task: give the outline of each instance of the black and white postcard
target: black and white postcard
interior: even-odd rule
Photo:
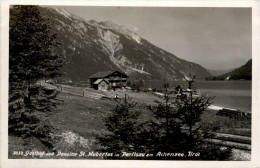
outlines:
[[[124,167],[247,167],[257,167],[259,152],[259,73],[259,1],[203,1],[199,2],[177,1],[132,1],[96,1],[57,1],[53,2],[35,1],[3,1],[1,5],[1,167]]]

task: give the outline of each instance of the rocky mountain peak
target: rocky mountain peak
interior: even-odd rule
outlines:
[[[141,37],[134,32],[123,26],[118,24],[116,24],[109,20],[110,21],[100,22],[100,26],[101,25],[104,27],[102,28],[111,29],[117,31],[117,32],[122,34],[129,38],[129,39],[133,39],[134,40],[138,43],[141,44]]]
[[[57,34],[57,40],[61,42],[59,49],[64,56],[66,64],[64,65],[63,70],[66,75],[66,79],[85,81],[88,76],[101,71],[105,71],[113,69],[118,69],[124,72],[134,79],[161,79],[165,77],[170,80],[184,79],[182,78],[194,72],[199,79],[201,79],[211,75],[208,71],[199,65],[194,63],[183,60],[168,52],[152,44],[124,26],[114,23],[110,21],[100,22],[93,20],[86,21],[79,17],[74,15],[62,8],[53,9],[40,7],[41,13],[52,21],[54,26],[53,32]],[[192,64],[192,70],[190,67]]]

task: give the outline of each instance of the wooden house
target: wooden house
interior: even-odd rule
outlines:
[[[89,79],[91,88],[93,88],[96,90],[104,90],[111,89],[115,90],[119,88],[121,89],[122,88],[126,87],[126,84],[128,76],[122,72],[118,71],[107,71],[103,72],[99,72],[95,74],[94,74],[87,78]]]

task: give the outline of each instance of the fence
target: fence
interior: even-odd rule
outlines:
[[[244,150],[251,151],[251,137],[247,136],[243,136],[239,135],[226,133],[212,132],[213,136],[211,139],[207,139],[207,141],[211,143],[220,145],[228,147],[232,147],[232,148]],[[188,128],[182,127],[183,130],[188,131]]]
[[[57,89],[60,91],[64,93],[68,93],[76,96],[86,97],[94,99],[100,99],[104,97],[106,97],[106,95],[100,93],[96,93],[93,91],[84,90],[84,88],[79,88],[71,86],[65,85],[57,85]]]

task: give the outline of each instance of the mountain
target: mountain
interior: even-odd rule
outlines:
[[[207,69],[213,76],[219,76],[230,72],[234,70],[234,69],[223,70],[219,70]]]
[[[70,13],[63,9],[59,8],[54,9],[52,8],[40,7],[40,11],[43,17],[50,19],[53,23],[54,27],[52,31],[57,34],[57,38],[61,43],[59,50],[65,57],[66,63],[63,68],[66,77],[74,81],[86,81],[89,76],[100,71],[115,70],[119,70],[124,72],[132,78],[141,79],[161,79],[166,76],[168,80],[183,79],[183,77],[195,74],[197,79],[203,79],[207,76],[211,75],[206,69],[199,65],[179,58],[172,54],[152,44],[148,41],[139,36],[139,35],[123,26],[108,21],[102,22],[97,22],[93,20],[86,21],[83,19]]]
[[[223,75],[207,77],[206,79],[209,80],[251,80],[252,78],[252,59],[250,59],[247,63],[240,67],[233,70],[233,71],[223,74]]]
[[[235,70],[232,71],[223,75],[220,75],[219,78],[222,78],[230,80],[251,80],[252,78],[252,59],[250,59],[247,63],[240,67],[235,69]]]

